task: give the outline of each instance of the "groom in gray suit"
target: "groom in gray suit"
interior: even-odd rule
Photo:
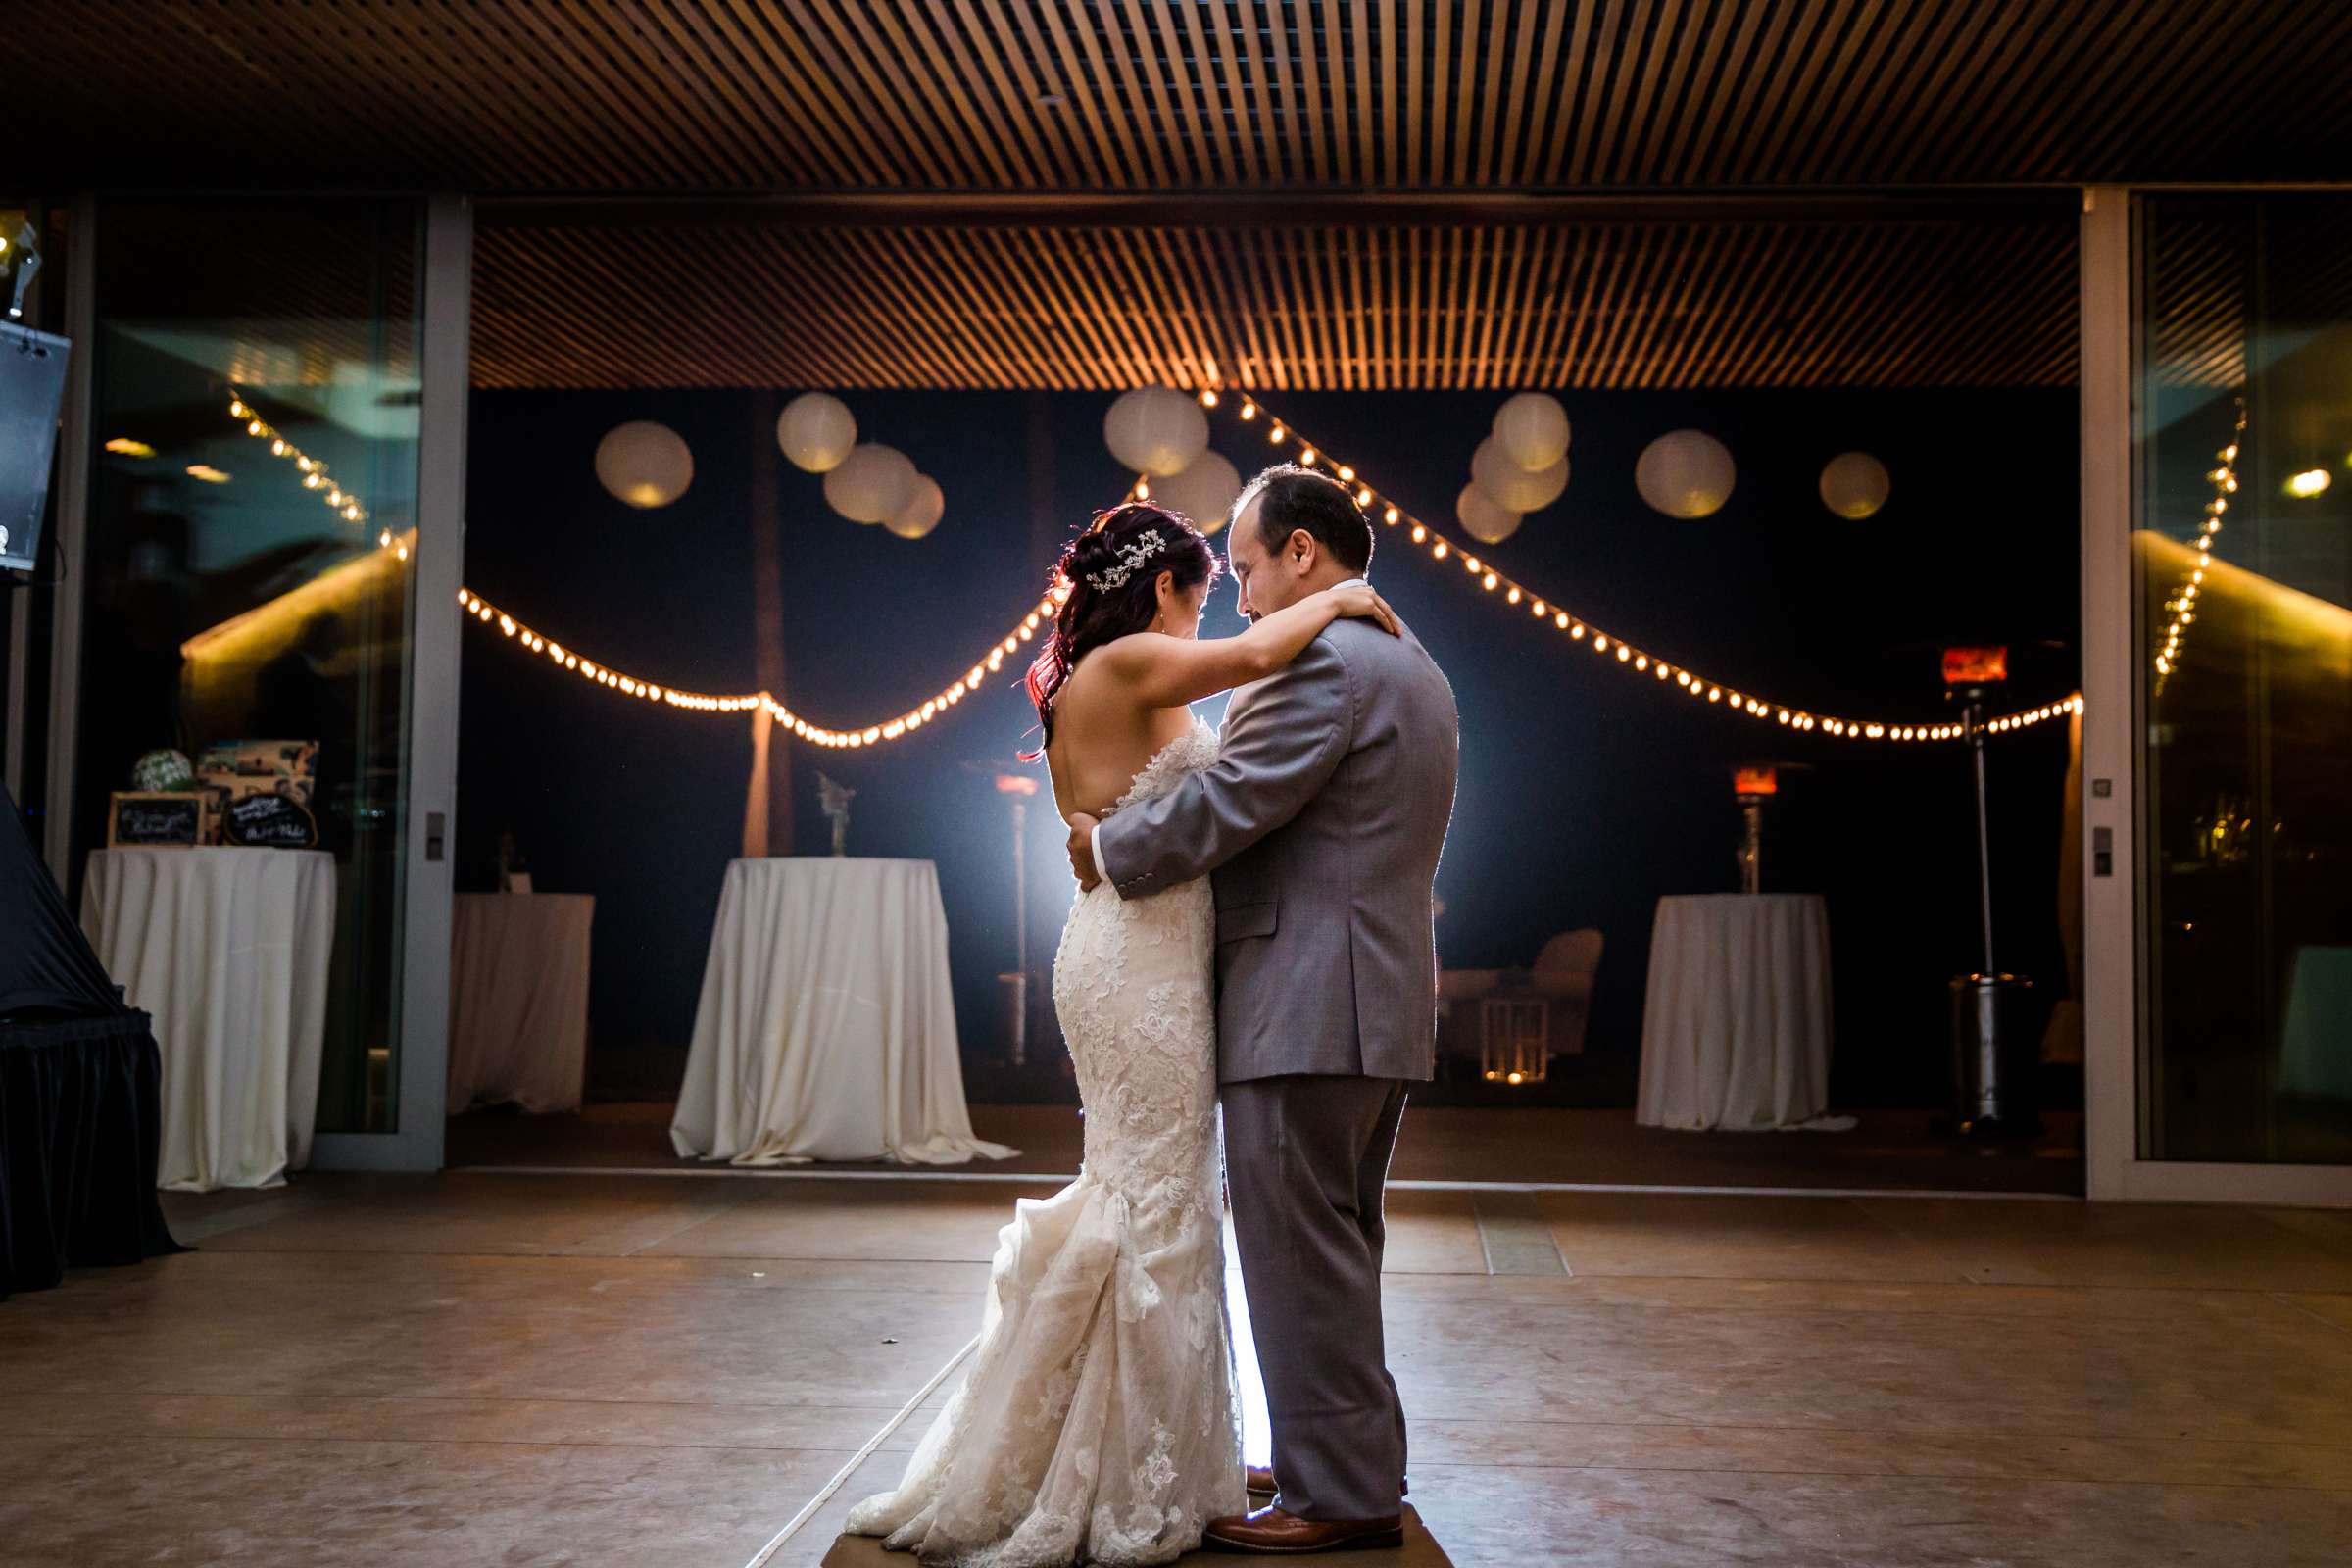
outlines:
[[[1250,1317],[1273,1423],[1273,1505],[1208,1526],[1209,1546],[1281,1553],[1399,1544],[1406,1429],[1385,1359],[1380,1287],[1385,1181],[1409,1086],[1433,1076],[1436,989],[1432,889],[1455,792],[1459,720],[1448,682],[1417,639],[1354,618],[1336,621],[1288,667],[1233,694],[1216,763],[1168,795],[1102,821],[1075,819],[1069,852],[1083,885],[1105,877],[1127,899],[1213,873],[1221,1094],[1229,1182]],[[1286,466],[1259,473],[1236,503],[1228,544],[1242,612],[1253,620],[1314,592],[1364,577],[1372,551],[1371,526],[1348,489],[1315,470]]]

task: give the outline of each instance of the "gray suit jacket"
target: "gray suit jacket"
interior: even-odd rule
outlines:
[[[1450,816],[1457,772],[1458,715],[1449,684],[1416,638],[1392,636],[1364,619],[1337,620],[1286,669],[1237,691],[1230,704],[1218,761],[1169,794],[1104,818],[1096,836],[1101,873],[1130,899],[1213,872],[1221,1082],[1293,1074],[1340,1074],[1421,1080],[1434,1073],[1436,989],[1432,886]]]

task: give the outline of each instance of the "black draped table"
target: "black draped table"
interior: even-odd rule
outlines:
[[[17,1291],[55,1287],[67,1266],[129,1263],[179,1249],[166,1227],[156,1190],[161,1142],[161,1058],[147,1013],[125,1006],[30,845],[14,801],[0,791],[0,1299]]]
[[[0,1299],[13,1292],[55,1287],[67,1266],[133,1263],[178,1249],[164,1223],[156,1189],[161,1124],[160,1055],[145,1013],[127,1009],[109,1016],[0,1023]]]

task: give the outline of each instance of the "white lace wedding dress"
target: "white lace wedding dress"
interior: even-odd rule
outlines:
[[[1022,1200],[998,1241],[980,1341],[967,1377],[921,1441],[897,1491],[867,1499],[850,1513],[849,1531],[957,1568],[1051,1568],[1164,1564],[1200,1544],[1206,1521],[1246,1511],[1241,1423],[1224,1286],[1213,991],[1213,906],[1204,878],[1129,903],[1105,883],[1077,897],[1056,956],[1053,993],[1085,1105],[1084,1163],[1079,1179],[1049,1200]],[[1216,759],[1215,732],[1200,724],[1149,760],[1114,809],[1158,797]]]

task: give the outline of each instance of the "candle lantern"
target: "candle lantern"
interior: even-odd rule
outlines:
[[[1481,999],[1480,1062],[1483,1081],[1515,1087],[1544,1082],[1548,1078],[1548,1002],[1540,998],[1497,996]]]

